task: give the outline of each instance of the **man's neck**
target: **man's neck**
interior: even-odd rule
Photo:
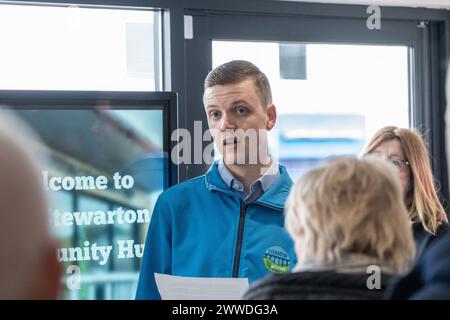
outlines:
[[[269,155],[264,163],[268,163],[266,166],[260,163],[256,164],[224,164],[236,180],[238,180],[243,184],[245,193],[248,193],[250,188],[251,184],[265,174],[265,172],[269,169],[272,164],[272,160]]]

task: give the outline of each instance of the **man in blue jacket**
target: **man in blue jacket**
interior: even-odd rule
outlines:
[[[245,61],[231,61],[216,68],[209,73],[205,81],[204,104],[212,136],[222,158],[213,163],[205,175],[181,183],[163,192],[159,197],[154,209],[146,241],[136,299],[161,299],[153,275],[157,273],[195,277],[232,277],[247,278],[252,282],[272,272],[288,272],[296,262],[294,244],[284,228],[284,204],[291,187],[292,182],[284,167],[279,165],[269,154],[267,146],[267,132],[273,128],[276,122],[276,109],[272,102],[270,85],[266,76],[252,63]],[[255,161],[255,151],[258,155]]]

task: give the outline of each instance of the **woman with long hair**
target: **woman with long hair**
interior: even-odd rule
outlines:
[[[381,129],[374,135],[365,148],[364,154],[378,155],[390,161],[397,169],[403,189],[404,200],[413,229],[413,233],[416,246],[416,255],[418,258],[425,248],[437,237],[443,232],[449,229],[447,215],[438,197],[431,168],[429,156],[424,142],[421,136],[416,132],[412,130],[393,126],[388,126]]]

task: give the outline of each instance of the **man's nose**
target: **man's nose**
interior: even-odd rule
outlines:
[[[230,129],[234,129],[236,128],[234,123],[232,119],[226,115],[224,115],[221,120],[220,127],[219,129],[222,131],[228,130]]]

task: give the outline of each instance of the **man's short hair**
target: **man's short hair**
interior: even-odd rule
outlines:
[[[265,74],[256,66],[250,62],[242,60],[234,60],[223,64],[210,71],[205,80],[204,85],[205,90],[208,88],[218,85],[236,84],[248,79],[252,79],[254,83],[258,96],[264,108],[269,104],[272,103],[272,97],[270,84]]]

